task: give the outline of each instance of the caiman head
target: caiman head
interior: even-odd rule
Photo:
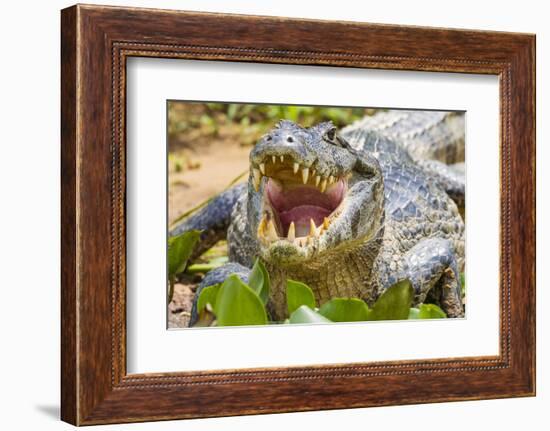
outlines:
[[[383,181],[379,165],[375,158],[355,151],[337,131],[336,127],[330,122],[324,122],[309,128],[302,127],[291,121],[283,120],[273,129],[261,138],[250,154],[250,173],[248,185],[248,219],[251,224],[251,230],[258,242],[260,253],[263,259],[278,266],[293,265],[342,251],[344,247],[356,242],[364,242],[374,237],[381,227],[384,215]]]

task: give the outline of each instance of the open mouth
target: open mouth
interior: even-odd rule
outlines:
[[[263,213],[258,228],[258,237],[265,246],[277,241],[286,241],[301,247],[311,245],[324,234],[339,212],[340,206],[343,201],[347,187],[347,177],[323,176],[316,173],[315,164],[309,167],[303,166],[288,156],[268,156],[256,167],[252,167],[253,179],[255,190],[259,191],[263,178],[266,177],[263,189]]]

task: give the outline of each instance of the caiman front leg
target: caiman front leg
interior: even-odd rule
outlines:
[[[433,302],[440,306],[448,317],[464,317],[464,311],[462,302],[460,281],[456,256],[451,242],[445,239],[437,238],[430,238],[420,242],[405,254],[401,267],[401,279],[408,278],[411,282],[415,291],[414,305],[426,302]]]

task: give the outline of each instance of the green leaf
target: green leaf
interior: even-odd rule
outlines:
[[[369,310],[367,304],[362,300],[358,298],[335,298],[322,305],[319,311],[320,314],[334,322],[346,322],[363,321],[368,320],[369,314]]]
[[[187,267],[185,272],[188,274],[205,273],[206,273],[223,265],[224,264],[213,264],[207,263],[203,264],[199,263],[200,264],[193,264]]]
[[[232,274],[224,281],[219,290],[216,298],[214,310],[217,320],[217,326],[224,326],[259,325],[267,324],[267,315],[263,304],[260,298],[249,286],[242,282],[237,275]]]
[[[289,322],[291,324],[314,323],[331,323],[331,321],[322,315],[313,310],[309,307],[305,305],[301,305],[290,315]]]
[[[429,319],[446,318],[447,316],[445,312],[441,308],[434,304],[421,304],[419,308],[419,317],[417,318],[424,319]]]
[[[410,308],[409,315],[409,319],[430,319],[445,318],[447,317],[445,313],[441,308],[434,304],[422,304],[417,308]]]
[[[264,276],[262,271],[258,264],[259,262],[258,258],[257,258],[250,273],[248,284],[258,295],[261,291],[263,287],[264,281]]]
[[[194,247],[200,238],[201,231],[197,230],[192,230],[183,233],[177,236],[172,237],[168,239],[168,272],[169,278],[172,278],[183,271],[191,254]]]
[[[212,265],[218,265],[220,266],[228,262],[229,260],[228,256],[219,256],[209,260],[208,263]]]
[[[205,308],[208,303],[212,306],[212,309],[215,309],[217,295],[222,284],[216,284],[214,285],[208,286],[202,289],[199,296],[197,303],[197,312],[199,313]]]
[[[249,279],[249,285],[256,293],[260,298],[265,305],[269,299],[270,285],[270,278],[268,273],[263,263],[257,258],[250,274]]]
[[[288,279],[287,282],[286,295],[288,312],[290,316],[296,309],[303,305],[307,306],[311,309],[315,309],[315,300],[314,295],[312,291],[306,284],[296,281]]]
[[[404,280],[395,284],[386,290],[377,300],[369,314],[369,320],[404,320],[408,318],[409,312],[413,297],[413,289],[409,280]]]
[[[418,308],[410,308],[409,312],[408,319],[420,319],[419,315],[420,311]]]

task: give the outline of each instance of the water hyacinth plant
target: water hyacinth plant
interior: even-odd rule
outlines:
[[[229,275],[224,282],[202,289],[197,300],[198,321],[195,326],[232,326],[278,324],[307,324],[392,320],[447,318],[445,314],[436,304],[422,304],[417,308],[411,307],[414,295],[413,289],[409,280],[402,280],[387,289],[370,308],[361,298],[333,298],[322,304],[317,304],[312,289],[302,282],[288,279],[286,283],[287,318],[283,321],[270,321],[267,305],[271,286],[269,273],[261,261],[257,258],[247,283],[243,282],[236,274]],[[168,251],[169,271],[169,283],[172,287],[177,275],[185,270],[195,244],[200,240],[200,231],[190,231],[170,239]]]

